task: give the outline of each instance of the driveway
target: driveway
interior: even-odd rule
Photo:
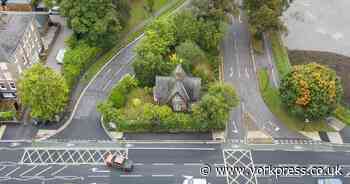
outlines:
[[[333,52],[347,56],[350,56],[350,13],[349,9],[350,5],[350,0],[296,0],[284,14],[283,18],[287,25],[289,31],[288,35],[284,39],[285,43],[289,49],[308,50],[312,50]]]
[[[53,44],[50,52],[47,59],[47,66],[48,66],[56,71],[60,72],[61,68],[61,65],[57,64],[56,57],[57,54],[60,49],[66,47],[64,41],[72,34],[72,30],[71,30],[67,27],[66,22],[64,18],[58,15],[50,15],[52,22],[55,22],[60,23],[61,27],[61,29],[58,35],[56,40]]]

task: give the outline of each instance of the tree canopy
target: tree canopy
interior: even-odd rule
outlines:
[[[68,99],[68,87],[63,77],[59,74],[55,72],[51,69],[46,67],[41,64],[35,64],[29,69],[24,72],[19,82],[19,95],[22,102],[24,106],[31,108],[31,116],[37,118],[41,120],[52,120],[56,114],[62,111],[65,106]]]
[[[247,12],[250,28],[251,33],[256,36],[261,36],[262,33],[272,31],[283,31],[286,29],[280,17],[285,9],[288,7],[288,1],[286,0],[245,0],[243,6]]]
[[[63,16],[67,17],[67,22],[69,27],[71,27],[74,32],[74,36],[79,40],[84,40],[92,46],[107,47],[111,46],[118,36],[122,28],[122,23],[126,23],[125,16],[128,16],[127,9],[128,4],[124,1],[115,1],[119,3],[113,3],[113,0],[73,0],[75,1],[67,0],[61,0],[60,5],[60,11]]]
[[[294,66],[293,70],[288,74],[284,77],[281,83],[280,92],[283,103],[287,106],[292,113],[302,118],[313,119],[317,119],[322,118],[328,115],[335,110],[343,95],[343,91],[340,80],[336,75],[335,71],[328,68],[318,64],[313,63],[306,65],[300,65]]]

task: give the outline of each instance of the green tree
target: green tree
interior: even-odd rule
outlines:
[[[193,7],[193,11],[197,17],[203,18],[207,20],[210,19],[210,20],[223,21],[225,18],[227,13],[230,13],[236,15],[238,14],[238,7],[234,0],[193,0],[192,3]]]
[[[155,0],[146,0],[145,9],[148,13],[152,14],[154,12]]]
[[[66,104],[68,97],[68,87],[63,77],[58,74],[51,69],[46,67],[41,64],[35,64],[29,69],[25,71],[20,79],[19,84],[19,95],[22,102],[24,106],[31,108],[31,116],[38,119],[43,120],[52,120],[57,113],[61,112],[64,108]]]
[[[206,127],[213,130],[220,129],[224,129],[229,117],[229,113],[232,108],[238,104],[238,98],[232,86],[227,84],[215,83],[210,86],[207,94],[202,97],[201,101],[193,106],[193,115],[195,120],[199,121],[203,124],[203,128]]]
[[[174,16],[174,21],[176,32],[176,37],[179,43],[186,41],[191,41],[195,42],[200,39],[200,23],[195,16],[194,16],[192,11],[186,10],[188,11],[182,11]]]
[[[176,52],[177,56],[183,60],[182,65],[185,70],[189,73],[191,72],[196,64],[203,63],[207,63],[208,61],[204,52],[197,44],[191,41],[187,41],[180,44],[180,45],[176,47]]]
[[[340,79],[336,76],[336,72],[324,66],[317,64],[313,63],[306,65],[298,65],[293,68],[293,70],[282,79],[280,90],[282,101],[288,108],[291,113],[305,119],[311,119],[309,120],[319,119],[329,115],[330,113],[334,111],[342,98],[343,92]]]
[[[221,22],[209,21],[201,21],[200,26],[200,33],[199,40],[197,40],[197,44],[204,50],[214,55],[217,55],[219,51],[219,46],[225,34],[226,29],[225,25]]]
[[[67,22],[69,27],[71,27],[74,32],[74,36],[76,36],[78,40],[86,40],[89,44],[89,45],[101,47],[109,47],[116,41],[121,30],[120,12],[116,9],[116,5],[114,4],[112,0],[73,0],[75,1],[67,0],[61,0],[60,7],[60,11],[63,16],[67,17]]]
[[[280,19],[280,15],[281,16],[283,12],[288,6],[288,2],[285,0],[245,0],[243,4],[244,9],[247,11],[248,19],[250,26],[250,31],[256,36],[261,36],[262,33],[272,31],[285,31],[286,29],[283,23]]]
[[[109,101],[112,103],[113,107],[118,108],[116,109],[121,108],[126,104],[127,96],[130,92],[138,86],[138,82],[135,78],[130,75],[125,75],[127,76],[124,76],[112,90],[112,91],[109,97]]]
[[[161,75],[165,76],[169,75],[174,68],[175,68],[176,64],[164,59],[161,55],[154,55],[153,53],[149,53],[143,57],[137,57],[136,60],[133,65],[137,79],[139,80],[141,86],[146,86],[153,87],[155,83],[155,79],[156,75]]]

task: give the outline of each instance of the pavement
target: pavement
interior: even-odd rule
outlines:
[[[350,1],[346,0],[331,0],[327,1],[321,0],[297,0],[292,3],[290,8],[285,12],[283,18],[285,21],[289,31],[284,40],[286,45],[289,49],[326,51],[341,54],[346,56],[350,56],[350,27],[348,23],[350,20],[350,13],[348,9],[350,6]]]
[[[59,34],[58,34],[56,39],[52,46],[52,47],[47,58],[46,65],[58,72],[61,72],[61,65],[57,63],[56,58],[57,55],[59,50],[67,47],[65,44],[65,40],[73,33],[71,29],[68,28],[66,24],[65,18],[60,16],[61,15],[50,15],[50,18],[52,22],[58,23],[62,26],[61,27]]]
[[[246,18],[242,12],[238,18],[233,18],[233,23],[224,39],[222,46],[224,59],[224,81],[231,84],[235,87],[240,98],[240,106],[232,112],[230,122],[229,121],[228,139],[236,139],[245,140],[246,132],[243,122],[243,118],[245,114],[249,114],[249,115],[259,129],[263,130],[269,134],[275,139],[295,139],[306,138],[298,133],[290,130],[273,115],[261,97],[257,76],[257,71],[262,68],[268,68],[272,75],[271,80],[277,86],[279,81],[272,57],[271,45],[268,40],[264,39],[265,49],[265,53],[261,55],[258,55],[254,53],[250,43],[250,35],[248,31],[248,27]]]

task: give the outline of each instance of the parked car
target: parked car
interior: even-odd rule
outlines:
[[[57,63],[59,64],[63,64],[64,63],[63,58],[64,60],[64,55],[66,51],[66,49],[60,49],[57,54],[56,57]]]
[[[60,7],[59,6],[55,6],[53,7],[49,10],[49,14],[52,15],[59,15],[60,13]]]
[[[130,160],[120,155],[114,155],[110,153],[105,156],[104,161],[106,166],[112,168],[117,168],[122,170],[126,172],[132,172],[134,166],[133,165],[133,161]]]
[[[185,179],[182,184],[211,184],[209,183],[208,183],[206,179],[202,178],[195,178],[191,176],[185,176]]]
[[[340,180],[342,179],[336,178],[321,178],[317,180],[317,184],[342,184],[344,183]]]

